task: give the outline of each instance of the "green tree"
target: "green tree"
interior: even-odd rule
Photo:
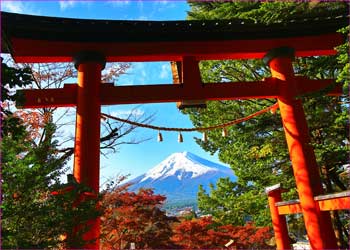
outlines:
[[[260,224],[264,224],[268,212],[266,209],[258,214],[254,214],[258,208],[266,206],[265,200],[257,200],[255,197],[260,195],[253,186],[244,186],[237,182],[233,182],[228,178],[221,178],[216,184],[216,186],[210,185],[209,196],[206,190],[201,186],[199,187],[198,198],[198,205],[202,212],[212,215],[215,219],[218,225],[226,225],[230,224],[237,225],[243,225],[252,220],[256,223]]]
[[[204,149],[213,154],[217,152],[221,161],[229,164],[238,178],[237,183],[228,185],[227,180],[220,180],[212,190],[199,190],[199,207],[205,213],[214,213],[215,219],[219,220],[225,215],[224,221],[231,221],[242,225],[243,219],[237,219],[237,214],[241,218],[248,214],[257,225],[266,225],[270,223],[270,218],[266,208],[267,198],[263,191],[265,187],[278,183],[282,183],[290,191],[285,194],[285,199],[297,198],[297,194],[281,121],[277,111],[276,115],[267,113],[249,121],[228,128],[229,137],[221,137],[221,131],[209,131],[207,143],[196,138],[197,143]],[[328,174],[322,176],[328,192],[343,190],[347,187],[339,177],[339,172],[343,171],[343,166],[349,162],[347,155],[349,150],[348,141],[348,120],[347,116],[348,102],[348,97],[326,97],[322,92],[315,95],[301,97],[303,102],[312,142],[317,158],[318,165],[324,168]],[[267,24],[304,17],[331,16],[348,13],[348,4],[343,2],[334,3],[260,2],[190,2],[191,9],[188,13],[188,19],[247,19],[261,23]],[[260,60],[228,60],[224,61],[204,61],[200,63],[201,74],[203,82],[242,81],[255,81],[271,76],[268,67]],[[248,100],[208,102],[206,110],[190,110],[186,111],[195,126],[208,126],[214,123],[222,123],[246,116],[274,103],[275,100],[265,99],[263,100]],[[348,45],[344,44],[338,48],[339,52],[337,56],[296,58],[294,65],[295,73],[313,79],[335,78],[340,85],[347,86],[349,81]],[[347,33],[349,28],[344,28],[343,32]]]
[[[33,81],[30,68],[13,68],[2,62],[2,102],[1,113],[2,129],[1,134],[2,170],[1,183],[2,195],[1,200],[2,229],[1,240],[2,248],[45,248],[79,246],[84,244],[80,235],[67,238],[62,236],[72,231],[77,224],[76,221],[84,222],[97,216],[99,212],[95,210],[97,200],[88,200],[75,205],[78,195],[89,189],[77,184],[75,189],[60,195],[52,195],[52,193],[65,187],[60,180],[60,176],[65,172],[64,159],[57,153],[57,141],[54,136],[56,127],[49,119],[42,123],[38,120],[37,125],[41,132],[39,139],[36,133],[33,134],[26,118],[19,117],[6,107],[11,106],[10,102],[16,101],[19,96],[11,94],[14,87],[24,87]]]

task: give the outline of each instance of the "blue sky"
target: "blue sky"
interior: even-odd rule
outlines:
[[[189,7],[185,1],[7,1],[1,0],[1,10],[11,12],[27,14],[76,18],[128,20],[185,20]],[[183,133],[184,143],[177,143],[178,134],[174,132],[162,132],[164,140],[162,143],[157,142],[157,131],[139,128],[128,138],[151,138],[150,140],[136,145],[122,145],[116,154],[107,154],[107,158],[101,155],[101,185],[108,178],[112,178],[118,174],[130,174],[132,178],[142,174],[174,152],[189,151],[214,162],[219,162],[217,156],[212,156],[200,148],[194,141],[193,136],[201,137],[200,133]],[[193,127],[188,117],[182,114],[176,107],[175,103],[169,103],[167,104],[125,105],[103,107],[103,112],[109,112],[123,117],[132,110],[136,108],[136,114],[155,114],[152,125],[167,127]],[[116,83],[117,85],[134,84],[151,84],[172,83],[172,78],[169,62],[155,62],[151,63],[134,63],[128,71],[126,75],[121,76]],[[67,130],[74,136],[74,128],[73,126]]]

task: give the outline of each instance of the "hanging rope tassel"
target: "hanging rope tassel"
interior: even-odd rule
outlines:
[[[208,139],[207,136],[206,132],[203,132],[202,140],[203,142],[207,142]]]
[[[222,131],[222,137],[227,137],[228,133],[227,129],[225,126]]]
[[[163,138],[161,133],[159,130],[158,135],[158,142],[162,142],[163,140]]]
[[[181,143],[183,142],[183,137],[181,133],[181,131],[178,136],[178,142]]]

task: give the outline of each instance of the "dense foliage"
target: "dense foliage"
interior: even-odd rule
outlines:
[[[281,120],[278,110],[276,114],[267,113],[249,121],[230,127],[228,131],[229,136],[221,137],[221,131],[210,131],[206,142],[196,139],[198,144],[204,149],[212,154],[218,153],[220,160],[230,165],[237,177],[237,183],[231,183],[227,180],[221,180],[209,190],[199,189],[199,208],[205,213],[213,214],[215,220],[225,224],[231,222],[237,225],[243,225],[248,217],[258,225],[270,225],[269,213],[266,208],[267,201],[264,192],[265,187],[280,183],[290,191],[283,195],[285,199],[297,198],[297,193]],[[344,171],[344,166],[349,163],[348,153],[349,149],[348,133],[349,129],[348,114],[348,97],[327,97],[323,91],[309,96],[297,97],[302,99],[310,131],[311,141],[315,151],[323,182],[326,188],[326,192],[334,192],[346,189],[346,184],[339,174]],[[188,15],[188,19],[248,19],[267,24],[304,17],[331,16],[348,13],[348,4],[343,2],[250,2],[194,2],[190,2],[191,9]],[[257,81],[270,76],[269,68],[260,60],[228,60],[224,61],[202,61],[200,64],[202,79],[205,83],[229,81]],[[276,100],[266,99],[262,100],[247,100],[208,102],[206,110],[186,110],[195,126],[202,127],[225,122],[246,116],[272,104]],[[338,84],[348,86],[349,74],[348,43],[338,47],[338,56],[296,58],[293,66],[296,74],[306,76],[311,79],[322,79],[331,78],[336,79]],[[348,28],[344,27],[342,33],[348,34]],[[344,236],[348,233],[340,229],[340,234]]]
[[[43,231],[43,223],[31,223],[33,219],[42,213],[45,209],[44,202],[49,191],[47,185],[51,178],[55,179],[58,176],[61,163],[51,159],[51,164],[41,169],[38,163],[44,161],[49,158],[45,153],[51,146],[47,143],[43,143],[42,147],[33,148],[33,146],[23,121],[19,117],[15,117],[11,111],[5,107],[8,102],[15,101],[16,97],[11,93],[11,89],[17,86],[22,87],[31,83],[32,80],[29,68],[22,69],[18,69],[7,66],[8,65],[2,62],[2,83],[1,87],[2,97],[1,117],[2,123],[1,143],[2,161],[2,247],[24,247],[43,246],[43,244],[51,244],[44,235],[41,240],[39,236]],[[45,175],[38,175],[39,170],[44,170]],[[44,220],[44,225],[48,222]],[[45,233],[49,230],[45,229]]]
[[[102,246],[103,249],[121,249],[130,248],[132,242],[135,244],[136,248],[141,249],[147,248],[156,249],[173,248],[173,244],[169,241],[172,234],[171,223],[176,219],[166,216],[165,211],[160,209],[166,197],[159,195],[155,195],[151,189],[140,189],[137,193],[128,191],[129,184],[119,185],[123,177],[114,184],[110,185],[108,189],[103,192],[102,206],[103,214],[101,218]]]
[[[216,222],[212,220],[211,215],[199,218],[193,218],[189,220],[183,220],[174,226],[174,234],[172,238],[172,241],[184,249],[216,249],[223,248],[226,244],[230,244],[230,248],[243,249],[271,249],[271,246],[268,245],[268,241],[272,236],[270,227],[257,227],[250,223],[243,226],[236,226],[230,225],[216,226]]]
[[[21,116],[16,112],[12,112],[9,108],[12,102],[17,100],[18,96],[12,94],[12,89],[16,87],[24,87],[33,81],[30,68],[13,68],[2,62],[2,110],[1,150],[2,170],[1,187],[2,231],[1,238],[2,248],[37,248],[83,246],[81,235],[68,238],[64,236],[73,231],[78,221],[83,222],[99,215],[95,208],[96,200],[85,201],[75,205],[77,199],[81,193],[88,190],[83,186],[76,183],[74,191],[62,193],[62,195],[54,195],[52,194],[74,183],[63,184],[59,178],[65,171],[64,160],[57,152],[57,141],[54,137],[56,126],[48,119],[44,119],[35,112],[31,115]]]
[[[124,249],[129,248],[133,245],[138,249],[212,249],[223,248],[225,244],[232,240],[232,246],[241,249],[263,248],[268,249],[272,247],[268,244],[272,236],[271,227],[257,227],[252,223],[247,223],[242,226],[224,225],[220,225],[209,216],[203,216],[198,218],[194,211],[190,210],[185,210],[177,217],[171,217],[166,215],[165,211],[161,210],[165,197],[163,196],[154,194],[152,190],[146,189],[141,189],[136,193],[128,190],[130,183],[124,184],[120,184],[126,177],[122,177],[115,182],[109,185],[102,195],[103,196],[101,206],[103,213],[101,220],[101,244],[102,249]]]

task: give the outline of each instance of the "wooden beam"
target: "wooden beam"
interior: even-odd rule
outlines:
[[[337,210],[350,210],[350,197],[343,197],[341,198],[337,198],[326,200],[318,201],[320,208],[322,211]]]
[[[342,86],[341,84],[337,84],[335,80],[334,79],[312,80],[311,80],[304,76],[297,76],[296,75],[297,95],[311,95],[315,93],[315,91],[325,91],[327,95],[332,96],[338,96],[342,95],[343,89],[342,91]],[[325,95],[325,93],[322,94]]]
[[[46,89],[31,89],[17,90],[20,96],[20,100],[15,103],[18,108],[32,108],[55,107],[75,107],[77,103],[77,84],[64,84],[64,88]]]
[[[269,82],[256,81],[258,82],[246,82],[224,83],[219,83],[207,84],[200,87],[186,87],[186,84],[160,85],[136,86],[124,86],[107,88],[102,91],[103,99],[103,104],[112,105],[110,104],[149,103],[174,102],[192,100],[224,100],[245,99],[252,98],[256,99],[263,98],[275,98],[278,94],[278,90],[276,84]]]
[[[271,84],[268,80],[267,82],[233,83],[222,83],[208,84],[204,87],[198,88],[198,91],[186,91],[185,84],[146,85],[132,86],[111,86],[108,84],[101,84],[101,105],[152,103],[175,102],[186,100],[198,100],[202,99],[211,100],[236,99],[259,98],[275,98],[279,92],[275,84]],[[34,89],[26,90],[22,90],[25,101],[19,105],[23,108],[29,108],[75,106],[76,100],[77,86],[71,84],[61,89],[50,89],[40,90]]]
[[[284,82],[274,78],[268,78],[263,81],[249,82],[215,83],[209,83],[202,86],[199,85],[191,86],[184,84],[141,85],[125,86],[114,86],[110,84],[101,84],[101,105],[131,104],[172,102],[198,100],[227,100],[248,99],[277,98],[279,94],[279,85]],[[77,88],[76,84],[65,84],[64,88],[56,89],[48,89],[40,90],[36,89],[22,90],[24,101],[17,105],[23,108],[60,107],[71,107],[76,105]],[[302,77],[297,80],[297,94],[303,94],[323,89],[334,82],[331,80],[310,80]],[[341,95],[341,87],[332,92],[332,95]]]
[[[321,211],[342,210],[350,210],[350,190],[332,194],[323,195],[315,196],[314,200],[317,201]],[[300,202],[299,200],[294,200],[290,201],[285,201],[277,202],[275,203],[278,209],[279,214],[282,215],[293,214],[298,213],[302,213]]]
[[[282,215],[293,214],[298,213],[302,213],[302,211],[299,200],[295,200],[291,201],[277,202],[276,205],[278,209],[279,214]]]
[[[183,58],[183,60],[181,64],[181,69],[180,73],[182,81],[180,82],[185,82],[184,86],[186,92],[196,92],[203,87],[199,66],[199,62],[193,57],[188,56]],[[195,107],[200,108],[205,108],[206,106],[206,101],[205,99],[199,100],[191,99],[193,100],[182,100],[181,102],[177,102],[176,105],[178,109],[191,108]]]
[[[322,195],[315,197],[315,200],[317,200],[322,211],[337,210],[350,210],[350,189],[346,191],[333,194],[323,195]]]
[[[84,43],[78,42],[35,40],[15,37],[11,39],[12,47],[16,48],[13,54],[14,60],[18,63],[35,63],[58,62],[71,62],[74,55],[81,51],[98,51],[106,56],[106,61],[111,62],[136,62],[159,61],[181,61],[184,56],[193,56],[197,61],[202,60],[252,59],[256,59],[263,58],[268,51],[274,48],[285,46],[294,48],[296,57],[328,55],[333,55],[337,52],[333,48],[343,43],[344,39],[340,33],[329,33],[329,34],[309,36],[265,39],[234,40],[212,41],[180,41],[158,42],[146,42],[142,43],[130,42],[123,42],[117,43],[109,42],[88,42]]]

